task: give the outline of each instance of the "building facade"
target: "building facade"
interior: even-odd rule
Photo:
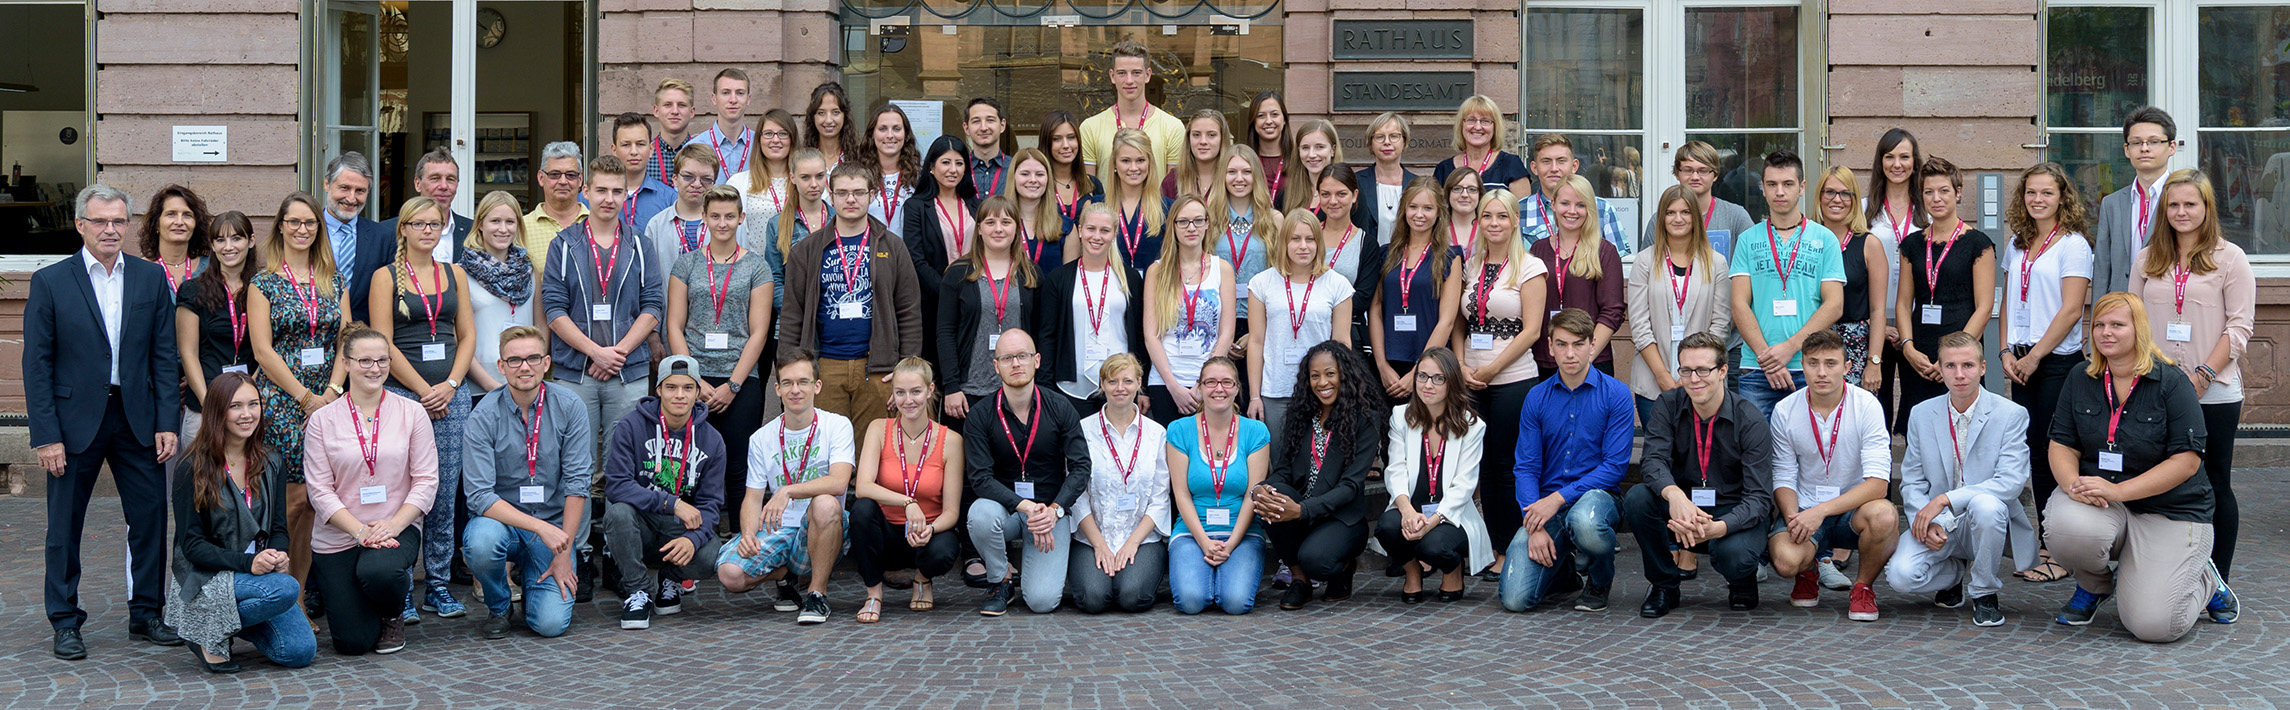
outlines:
[[[2290,314],[2290,3],[2230,0],[1406,0],[106,0],[0,0],[0,27],[24,57],[0,61],[0,162],[25,176],[0,207],[0,272],[16,276],[0,294],[0,331],[14,330],[25,274],[78,248],[67,221],[69,189],[98,179],[142,196],[175,181],[193,186],[218,210],[243,210],[263,224],[289,189],[315,189],[323,160],[347,148],[377,157],[376,213],[410,194],[412,158],[441,144],[461,155],[464,205],[497,188],[528,198],[540,146],[559,139],[594,147],[599,118],[650,107],[652,86],[671,75],[702,85],[722,66],[740,66],[754,82],[750,117],[772,107],[800,113],[813,85],[837,78],[861,106],[888,99],[942,107],[941,124],[918,120],[918,133],[956,131],[962,102],[981,94],[1001,98],[1020,146],[1031,145],[1042,113],[1062,108],[1084,117],[1111,104],[1105,49],[1125,38],[1148,45],[1156,75],[1148,97],[1176,115],[1216,108],[1236,124],[1256,91],[1282,91],[1293,119],[1332,119],[1352,163],[1364,162],[1366,121],[1390,109],[1415,126],[1406,161],[1419,169],[1452,155],[1452,109],[1464,95],[1486,94],[1510,111],[1512,146],[1551,130],[1570,134],[1593,182],[1634,232],[1665,187],[1675,146],[1694,139],[1714,143],[1729,160],[1718,192],[1763,214],[1754,179],[1763,153],[1790,147],[1815,164],[1869,169],[1879,134],[1900,125],[1972,175],[1966,205],[1996,232],[2017,171],[2041,159],[2062,161],[2093,200],[2125,183],[2118,125],[2131,108],[2150,102],[2171,111],[2181,126],[2177,167],[2203,167],[2218,185],[2227,235],[2251,254],[2260,275],[2259,326],[2245,359],[2246,422],[2290,424],[2290,394],[2275,387]],[[14,346],[0,344],[0,412],[22,412]],[[714,110],[706,96],[695,97],[704,122]]]

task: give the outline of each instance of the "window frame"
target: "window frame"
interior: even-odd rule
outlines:
[[[83,187],[94,184],[100,172],[96,162],[98,134],[94,129],[96,122],[96,41],[98,29],[96,3],[89,0],[0,0],[0,5],[45,5],[78,6],[82,7],[83,36],[88,39],[83,44],[82,69],[84,98],[82,141],[86,142],[89,159],[86,165],[86,172],[75,181]],[[28,273],[72,257],[72,254],[0,254],[0,273]],[[59,199],[69,201],[76,196],[59,195]]]

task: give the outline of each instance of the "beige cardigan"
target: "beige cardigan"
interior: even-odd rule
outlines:
[[[1637,252],[1625,290],[1630,330],[1630,363],[1629,384],[1636,397],[1652,399],[1660,395],[1653,372],[1635,350],[1649,343],[1657,343],[1673,378],[1677,367],[1676,351],[1677,341],[1670,339],[1676,304],[1666,266],[1654,248]],[[1684,313],[1687,323],[1687,333],[1708,332],[1724,340],[1731,331],[1730,281],[1726,257],[1715,255],[1714,269],[1695,264],[1688,286]]]

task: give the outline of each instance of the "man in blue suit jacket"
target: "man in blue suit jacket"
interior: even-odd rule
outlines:
[[[150,262],[121,253],[131,210],[127,194],[98,183],[80,191],[75,201],[76,225],[85,245],[81,253],[35,272],[23,318],[24,350],[22,365],[30,423],[30,440],[42,467],[54,477],[47,489],[45,609],[55,633],[53,654],[69,661],[87,657],[80,630],[88,615],[78,604],[79,544],[98,471],[108,464],[119,492],[129,530],[129,636],[162,645],[181,645],[181,639],[160,623],[165,578],[168,492],[160,463],[176,454],[179,421],[179,363],[174,334],[173,299],[161,268]]]
[[[339,278],[348,285],[349,319],[367,321],[367,295],[373,273],[396,260],[396,239],[394,230],[362,215],[372,182],[370,167],[365,157],[358,152],[346,152],[328,162],[325,172],[323,223]]]

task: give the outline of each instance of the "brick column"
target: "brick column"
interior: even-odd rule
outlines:
[[[729,65],[748,72],[753,97],[746,113],[752,118],[774,107],[798,114],[808,105],[809,92],[816,84],[838,77],[839,44],[836,0],[600,0],[598,113],[604,118],[626,111],[649,111],[653,89],[660,80],[672,76],[690,81],[705,94],[714,75]],[[712,120],[713,104],[704,96],[696,96],[697,124]]]

